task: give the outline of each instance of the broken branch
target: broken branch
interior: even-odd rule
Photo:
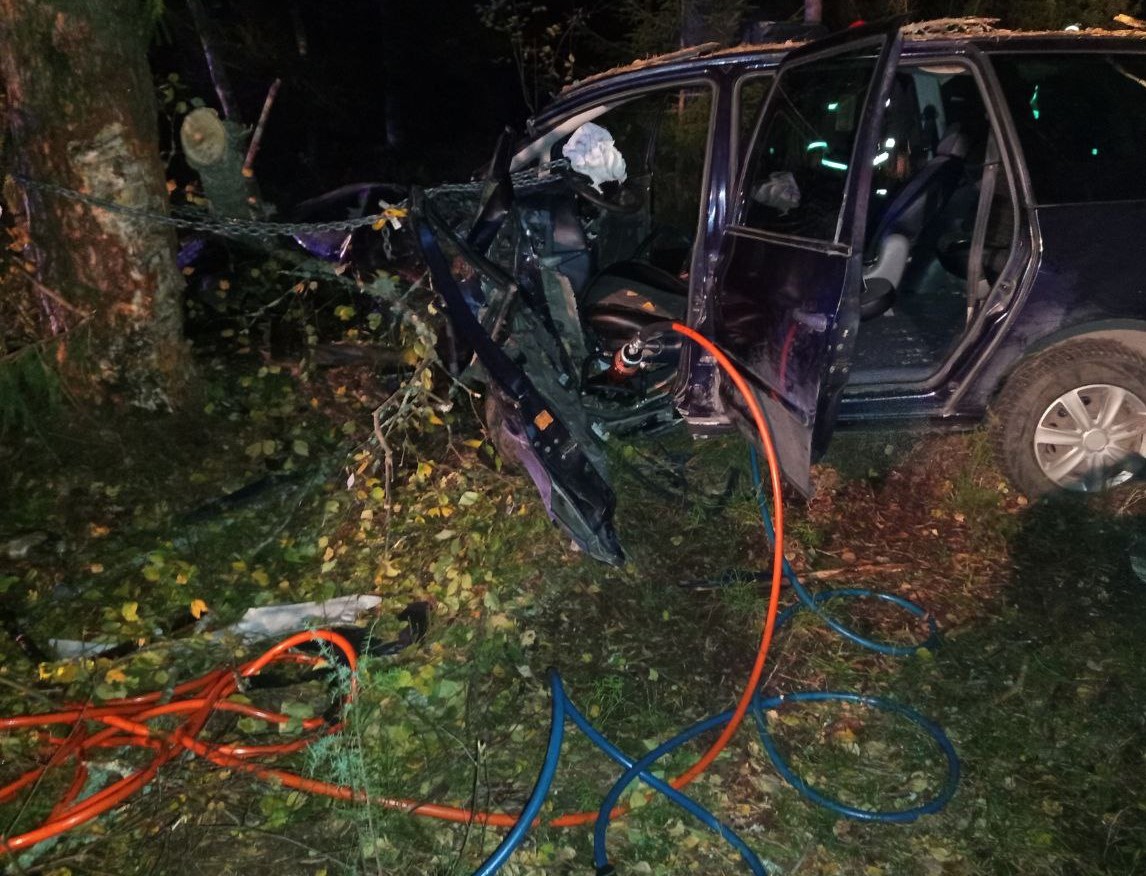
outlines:
[[[253,176],[253,164],[260,147],[265,127],[281,84],[281,79],[277,77],[270,86],[248,148],[241,172],[246,177]]]

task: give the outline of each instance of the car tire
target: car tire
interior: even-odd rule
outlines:
[[[991,431],[995,454],[1009,480],[1022,492],[1033,497],[1062,491],[1095,492],[1109,489],[1134,477],[1146,452],[1146,357],[1115,341],[1097,339],[1072,342],[1043,351],[1016,368],[991,407]]]

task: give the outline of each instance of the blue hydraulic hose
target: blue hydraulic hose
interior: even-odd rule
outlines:
[[[729,710],[718,715],[702,720],[656,748],[634,763],[627,764],[628,768],[612,787],[600,806],[594,828],[594,861],[598,874],[612,873],[605,849],[605,839],[612,812],[626,788],[638,777],[648,785],[699,820],[736,848],[754,876],[767,876],[767,871],[760,859],[735,832],[706,809],[666,782],[646,772],[659,759],[704,732],[725,725],[731,718],[735,710]],[[571,705],[570,715],[579,728],[599,747],[607,752],[614,747]]]
[[[941,810],[955,794],[960,778],[960,762],[951,741],[939,726],[912,709],[885,698],[843,692],[807,691],[771,697],[756,695],[750,707],[763,746],[780,775],[799,793],[820,806],[847,817],[868,822],[906,823]],[[933,798],[906,810],[872,810],[855,807],[830,797],[808,784],[793,770],[779,750],[768,727],[767,712],[794,703],[831,701],[852,703],[896,714],[919,726],[933,740],[945,758],[947,769],[944,785]],[[549,678],[552,692],[551,725],[546,755],[531,794],[515,824],[473,876],[493,876],[522,842],[540,811],[553,780],[562,747],[567,716],[593,744],[625,770],[602,801],[594,827],[594,863],[598,876],[614,876],[606,852],[606,836],[612,812],[625,791],[637,778],[712,829],[735,848],[754,876],[769,876],[759,856],[729,827],[691,798],[647,771],[660,759],[705,732],[727,724],[735,710],[729,710],[696,723],[635,761],[602,735],[567,697],[557,671],[550,669]],[[776,624],[777,630],[799,610],[810,609],[841,636],[868,649],[895,656],[909,655],[938,642],[938,629],[934,617],[912,601],[899,596],[861,588],[843,588],[812,594],[803,587],[787,560],[781,557],[783,575],[800,600],[779,614]],[[820,604],[836,598],[872,598],[887,602],[928,623],[929,637],[916,645],[901,646],[870,640],[828,616]],[[774,544],[775,532],[763,495],[763,486],[755,448],[750,449],[750,463],[763,526],[769,542]]]
[[[800,692],[779,697],[757,698],[751,708],[762,744],[779,773],[801,794],[824,808],[857,820],[890,823],[906,823],[941,810],[955,794],[960,776],[960,762],[952,744],[943,729],[914,710],[888,699],[841,692]],[[920,727],[931,737],[946,759],[947,773],[943,788],[931,799],[907,810],[872,810],[851,806],[826,795],[809,785],[791,768],[775,744],[768,727],[766,712],[790,703],[829,701],[851,702],[900,715]],[[784,610],[777,618],[777,630],[800,610],[811,609],[835,631],[854,644],[889,655],[905,656],[938,644],[938,628],[934,616],[912,601],[896,595],[863,588],[840,588],[812,595],[803,585],[787,560],[781,557],[783,574],[800,601]],[[659,780],[652,779],[646,771],[657,760],[709,729],[723,725],[732,716],[732,710],[697,723],[661,745],[635,763],[630,763],[602,802],[594,828],[594,861],[598,874],[610,874],[605,842],[612,811],[627,787],[638,777],[662,794],[666,786],[684,800],[674,800],[734,846],[754,874],[767,874],[761,861],[734,832],[705,809]],[[867,598],[885,601],[928,623],[928,637],[917,644],[902,646],[871,640],[825,614],[819,606],[831,599]],[[775,530],[763,496],[763,485],[756,450],[750,445],[750,463],[762,523],[769,543],[775,543]],[[605,752],[615,748],[569,704],[574,722]]]
[[[780,774],[801,794],[824,808],[857,820],[888,823],[909,823],[922,816],[940,811],[950,801],[958,786],[961,769],[955,749],[943,729],[912,709],[887,699],[844,692],[825,692],[813,691],[756,699],[751,708],[764,748]],[[872,810],[851,806],[821,793],[800,778],[779,751],[768,729],[766,713],[790,703],[840,701],[859,704],[900,715],[922,728],[934,741],[945,757],[947,768],[945,783],[940,792],[928,801],[906,810]],[[570,717],[596,745],[627,768],[602,802],[594,828],[594,863],[599,874],[611,873],[604,844],[612,812],[627,787],[638,778],[679,805],[735,847],[755,876],[766,876],[767,870],[756,855],[735,832],[702,807],[666,783],[645,772],[659,759],[703,733],[721,726],[731,719],[733,709],[700,721],[662,744],[635,763],[630,762],[588,722],[571,703],[567,706]]]
[[[867,649],[893,656],[909,656],[923,649],[933,649],[938,643],[938,627],[933,615],[912,601],[896,595],[862,588],[850,588],[836,589],[813,595],[804,587],[786,559],[781,557],[783,575],[797,596],[799,602],[785,610],[776,620],[779,627],[803,607],[813,611],[828,626],[844,638]],[[923,641],[909,645],[895,645],[867,638],[831,617],[819,607],[821,603],[837,598],[867,598],[878,599],[892,604],[927,622],[929,634]],[[760,517],[769,543],[775,543],[775,530],[764,497],[763,482],[755,446],[749,445],[749,460]]]
[[[494,851],[475,872],[472,876],[491,876],[499,870],[521,843],[541,809],[553,780],[557,768],[564,735],[566,698],[558,673],[552,668],[549,672],[552,696],[550,734],[546,753],[541,770],[528,800],[514,825]]]
[[[960,779],[960,763],[955,749],[944,731],[940,727],[912,709],[888,699],[845,692],[807,691],[757,700],[752,709],[761,741],[774,766],[784,779],[801,794],[821,806],[842,815],[861,821],[892,823],[909,823],[924,815],[937,813],[946,805],[955,793]],[[946,759],[947,773],[943,788],[937,795],[921,804],[906,810],[870,810],[851,806],[821,793],[798,776],[780,753],[768,729],[766,713],[788,703],[838,701],[860,704],[900,715],[922,728],[938,746]]]

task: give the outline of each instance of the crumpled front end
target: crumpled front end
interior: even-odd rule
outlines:
[[[521,292],[518,282],[445,226],[421,192],[415,192],[412,203],[419,244],[436,290],[441,295],[457,344],[472,351],[490,386],[488,417],[499,450],[521,465],[534,481],[550,519],[564,530],[589,556],[617,566],[625,560],[613,524],[615,496],[604,475],[604,459],[593,438],[579,404],[575,386],[564,387],[554,375],[561,369],[542,366],[545,350],[536,350],[515,360],[490,335],[502,332],[510,301]],[[522,338],[526,346],[535,341],[527,330]]]

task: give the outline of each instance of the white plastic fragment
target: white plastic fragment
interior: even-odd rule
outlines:
[[[381,602],[380,596],[359,594],[334,598],[323,601],[259,607],[248,609],[240,620],[219,632],[235,635],[248,640],[267,638],[316,626],[353,623],[360,613],[377,608]]]
[[[115,647],[117,643],[97,642],[87,642],[76,640],[49,638],[48,643],[51,652],[60,660],[68,660],[87,657],[91,658]]]
[[[376,609],[382,601],[380,596],[356,594],[322,601],[258,607],[248,609],[239,621],[229,626],[211,633],[213,637],[236,636],[248,642],[271,638],[315,627],[354,623],[360,613]],[[92,658],[118,645],[114,642],[87,642],[65,639],[49,639],[48,643],[57,660]]]
[[[562,154],[570,163],[571,169],[588,177],[599,192],[601,183],[608,182],[623,183],[627,178],[625,159],[615,145],[613,137],[607,129],[588,121],[576,130],[562,148]]]

